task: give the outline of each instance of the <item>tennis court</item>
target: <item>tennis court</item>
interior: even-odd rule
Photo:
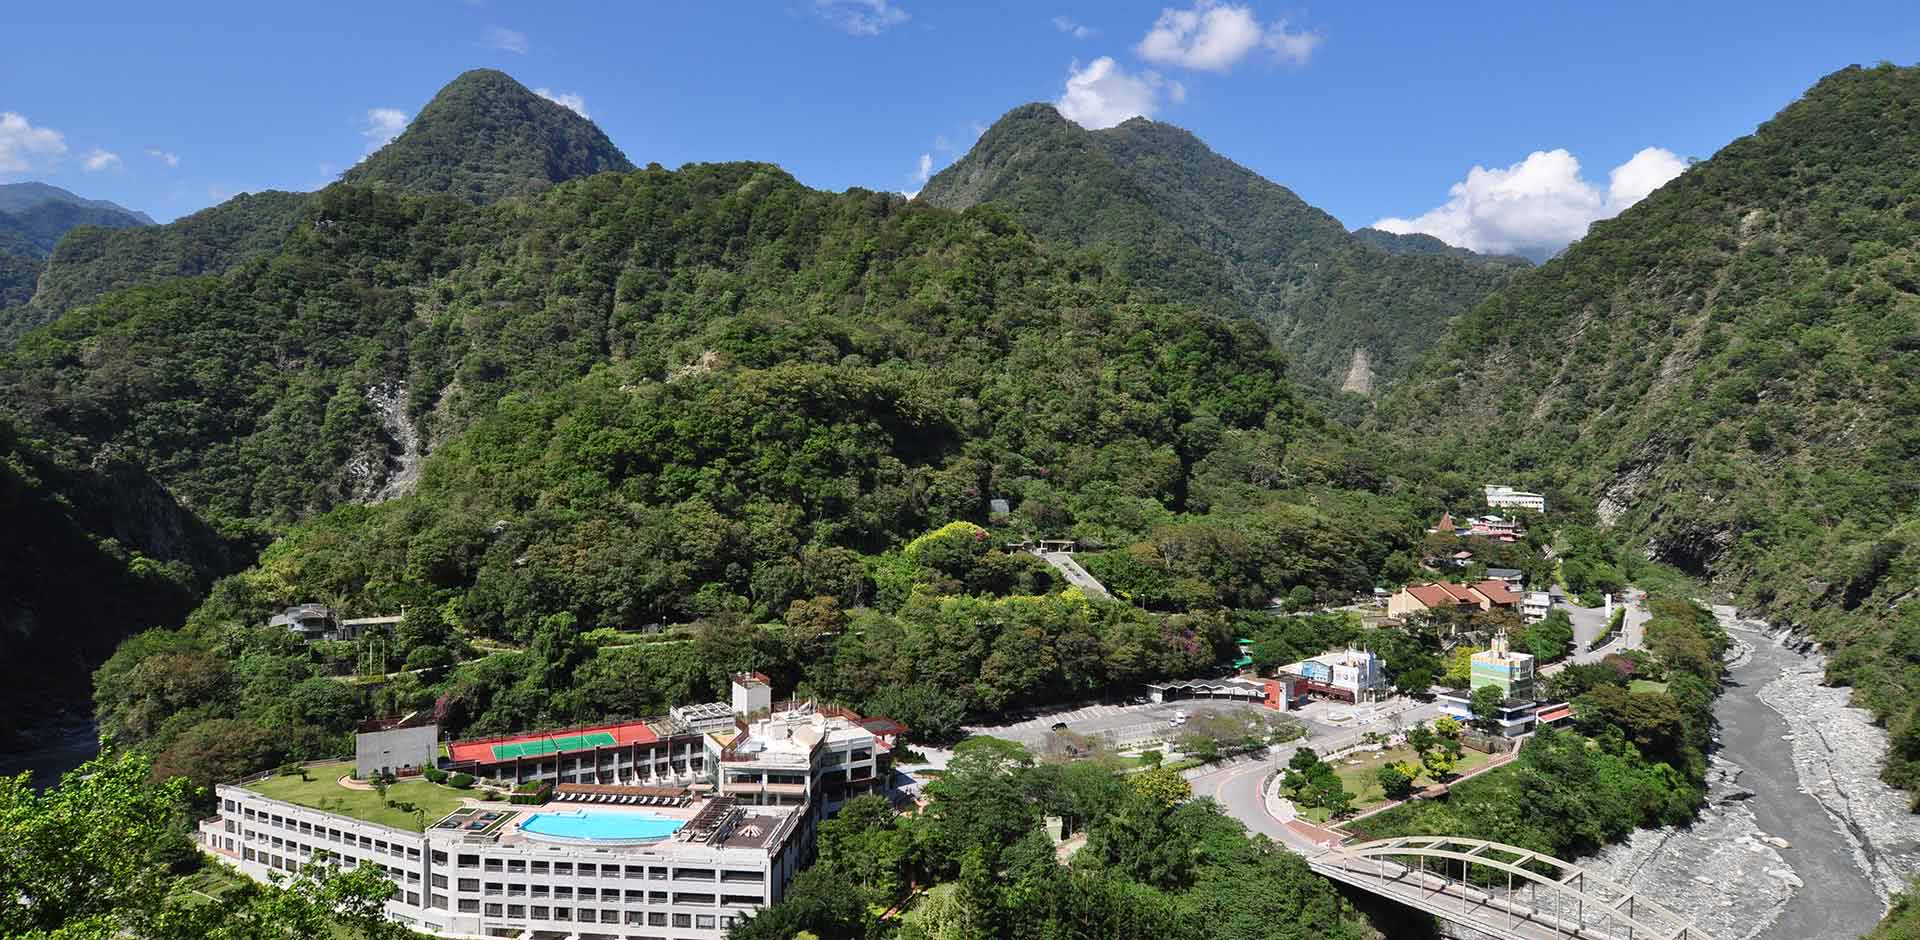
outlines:
[[[613,746],[618,743],[614,735],[608,732],[600,731],[582,734],[517,741],[493,745],[491,750],[495,760],[507,760],[519,757],[529,757],[567,751],[588,749],[597,746]]]
[[[659,736],[644,720],[600,725],[578,726],[452,742],[448,747],[448,755],[455,763],[477,763],[483,765],[510,764],[523,759],[539,759],[557,754],[591,752],[596,748],[612,748],[637,744],[651,744],[659,741]]]

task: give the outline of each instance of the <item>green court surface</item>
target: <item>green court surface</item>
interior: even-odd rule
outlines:
[[[496,760],[534,756],[588,748],[596,746],[612,746],[618,743],[616,738],[609,732],[595,732],[587,734],[545,738],[494,745],[491,750]]]

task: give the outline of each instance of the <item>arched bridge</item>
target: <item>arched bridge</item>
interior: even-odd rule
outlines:
[[[1581,866],[1517,847],[1482,840],[1417,835],[1335,847],[1307,857],[1310,866],[1320,874],[1480,932],[1508,940],[1713,940],[1683,916]]]

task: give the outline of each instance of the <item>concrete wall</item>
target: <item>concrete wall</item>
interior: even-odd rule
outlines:
[[[438,752],[438,724],[430,724],[422,726],[356,734],[356,771],[361,778],[365,779],[382,770],[398,771],[404,768],[429,768],[435,766]]]

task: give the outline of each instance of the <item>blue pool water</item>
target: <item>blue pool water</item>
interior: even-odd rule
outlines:
[[[520,826],[524,832],[570,839],[634,841],[666,839],[686,824],[684,820],[643,813],[614,812],[606,813],[576,811],[555,813],[536,813],[527,818]]]

